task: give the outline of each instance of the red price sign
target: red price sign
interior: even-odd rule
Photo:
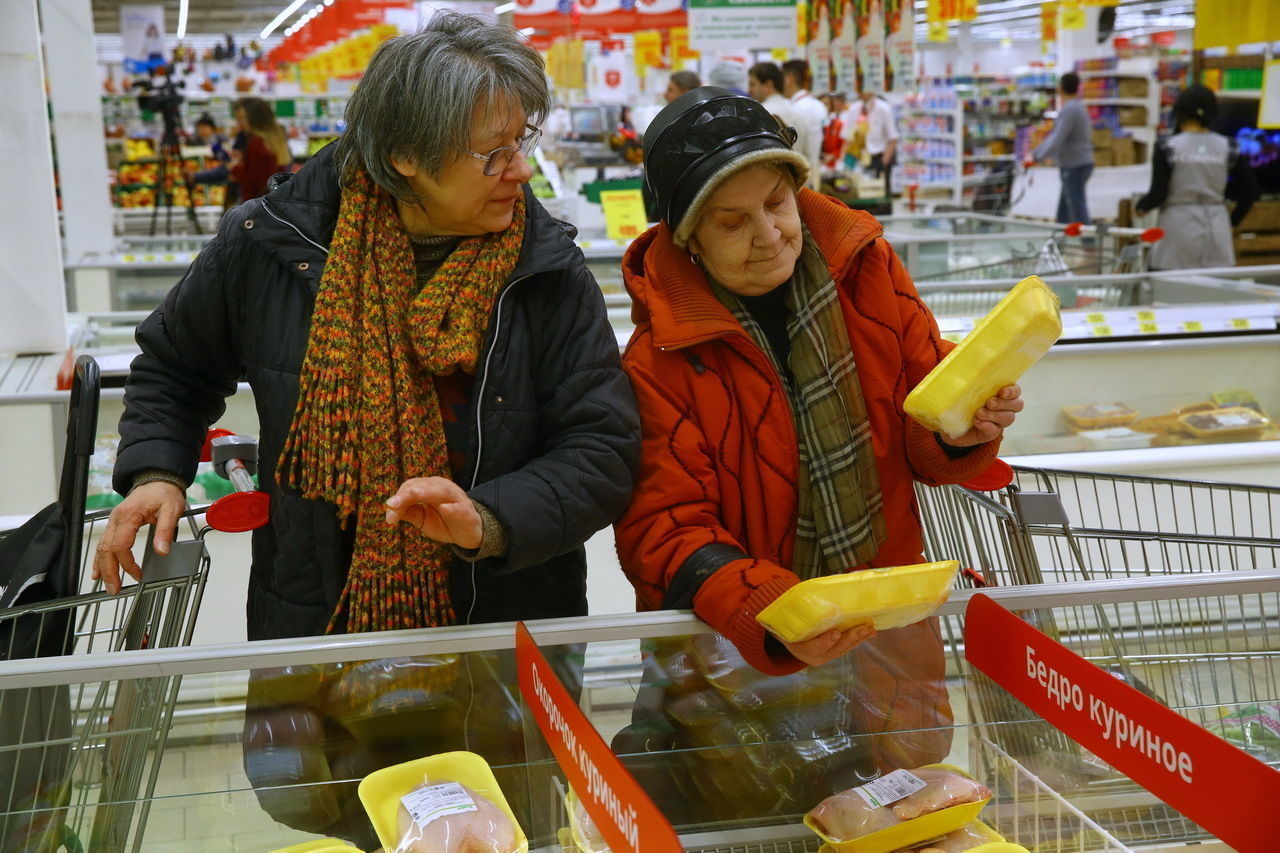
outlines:
[[[520,690],[560,767],[610,848],[617,853],[682,853],[683,848],[674,830],[657,807],[615,756],[559,680],[523,623],[518,623],[516,629],[516,650]]]
[[[965,617],[966,659],[1054,726],[1241,853],[1274,853],[1280,832],[1280,773],[1072,652],[980,593],[971,598]]]
[[[608,87],[615,88],[621,85],[622,81],[622,76],[621,72],[615,69],[610,69],[605,72],[604,77],[604,81]]]

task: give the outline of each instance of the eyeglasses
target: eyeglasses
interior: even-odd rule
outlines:
[[[510,165],[517,151],[526,158],[531,157],[537,146],[542,135],[542,130],[531,125],[525,125],[529,133],[514,146],[505,146],[494,149],[487,154],[482,154],[471,151],[467,152],[474,158],[485,161],[484,176],[495,176],[503,173]]]

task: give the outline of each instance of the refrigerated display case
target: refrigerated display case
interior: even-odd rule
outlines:
[[[346,836],[367,851],[376,846],[363,825],[355,786],[379,766],[462,747],[486,757],[534,850],[558,850],[564,818],[563,778],[517,687],[512,624],[143,651],[0,663],[1,703],[22,703],[37,691],[64,690],[75,725],[70,737],[9,742],[3,751],[32,762],[68,748],[71,784],[62,799],[39,808],[5,800],[7,825],[40,820],[95,850],[270,850],[324,836]],[[1206,832],[1066,738],[964,661],[963,612],[971,590],[957,590],[939,614],[952,719],[925,731],[848,724],[865,700],[829,670],[773,679],[738,665],[728,643],[690,615],[670,612],[550,621],[529,626],[591,722],[672,821],[686,849],[702,851],[816,851],[817,839],[799,820],[819,799],[877,773],[871,757],[911,743],[965,769],[995,792],[982,818],[1000,834],[1032,851],[1129,851],[1133,848],[1226,850]],[[1280,749],[1249,721],[1280,703],[1280,573],[1273,569],[1139,579],[1085,581],[989,590],[993,597],[1092,662],[1275,767]],[[126,791],[111,760],[130,757],[131,780],[155,780],[154,792]],[[177,697],[166,726],[132,726],[170,696]],[[112,713],[86,714],[91,703],[106,703]]]

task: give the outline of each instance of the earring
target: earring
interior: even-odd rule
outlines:
[[[690,257],[692,262],[695,266],[701,267],[702,265],[701,258],[699,254],[695,253],[690,253]]]

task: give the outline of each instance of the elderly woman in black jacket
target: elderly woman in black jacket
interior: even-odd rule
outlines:
[[[508,28],[457,15],[440,15],[419,34],[390,39],[378,50],[346,109],[347,132],[290,179],[280,175],[268,195],[235,208],[163,304],[137,330],[142,351],[128,378],[114,486],[128,497],[114,510],[95,559],[95,571],[114,592],[121,571],[140,576],[131,548],[141,524],[156,523],[156,551],[166,551],[207,429],[242,378],[252,386],[260,419],[260,483],[271,498],[271,525],[254,533],[247,634],[254,639],[586,614],[584,540],[616,519],[628,501],[639,444],[639,420],[599,289],[565,225],[549,217],[525,185],[549,99],[541,59]]]

